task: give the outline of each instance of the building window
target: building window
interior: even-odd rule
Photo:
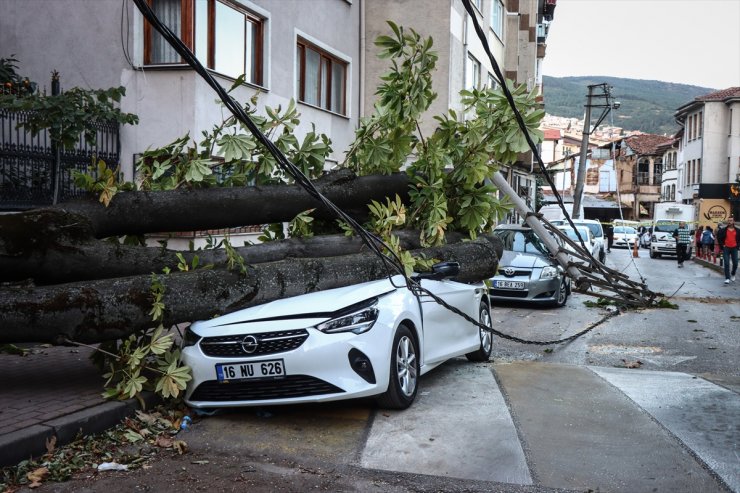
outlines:
[[[699,112],[697,119],[698,121],[698,129],[697,133],[696,138],[702,138],[703,134],[703,112]]]
[[[488,73],[488,79],[487,77],[488,83],[488,88],[491,89],[496,89],[499,87],[494,76],[490,73]]]
[[[479,11],[482,11],[482,0],[473,0],[473,2],[472,2]]]
[[[297,79],[298,99],[302,102],[340,114],[346,115],[346,107],[347,63],[303,40],[299,39],[297,46],[298,69],[296,75]]]
[[[660,185],[662,180],[663,166],[662,159],[658,157],[655,161],[653,168],[654,168],[653,173],[653,185]]]
[[[481,65],[479,61],[474,57],[472,55],[468,55],[467,59],[466,70],[465,87],[469,90],[478,89],[480,86],[480,81]]]
[[[650,161],[647,159],[642,159],[638,162],[637,185],[650,185],[649,179],[649,175]]]
[[[263,85],[263,44],[264,20],[248,11],[221,0],[148,0],[156,15],[191,48],[204,66],[221,74],[234,78],[245,75],[245,81],[257,85]],[[149,23],[145,23],[144,61],[146,65],[182,63],[181,58]]]
[[[491,23],[491,27],[496,35],[501,39],[503,39],[504,13],[504,7],[503,3],[499,0],[493,0],[492,4]]]

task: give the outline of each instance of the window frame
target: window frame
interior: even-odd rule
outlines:
[[[492,0],[491,9],[490,23],[490,27],[499,39],[503,40],[504,23],[505,13],[505,8],[504,3],[500,0]],[[498,6],[500,14],[497,19],[496,15],[497,11]]]
[[[346,117],[348,116],[348,106],[347,101],[350,63],[302,36],[298,35],[296,39],[296,99],[301,103],[335,114]],[[317,85],[316,104],[306,100],[306,49],[316,52],[319,56]],[[334,63],[343,68],[342,93],[340,100],[341,107],[339,111],[332,108],[333,94]],[[326,99],[326,107],[322,105],[322,97]],[[323,79],[325,73],[328,80],[325,85]],[[323,95],[322,91],[327,91]]]
[[[247,41],[247,35],[246,22],[252,23],[256,28],[254,63],[255,70],[251,80],[245,80],[246,83],[263,87],[265,83],[264,63],[265,57],[265,50],[266,18],[255,13],[246,7],[230,0],[207,0],[206,8],[207,18],[205,22],[207,35],[205,60],[199,57],[200,62],[209,70],[229,78],[236,79],[238,75],[227,74],[219,71],[215,66],[216,52],[216,35],[215,31],[216,19],[216,6],[217,2],[244,15],[245,21],[245,31],[244,47],[245,53],[251,48]],[[180,33],[177,33],[185,45],[194,52],[196,48],[197,21],[196,16],[196,0],[180,0]],[[143,62],[144,66],[176,66],[186,63],[181,59],[176,62],[152,62],[154,29],[148,21],[144,20],[143,30],[144,34]],[[152,7],[155,0],[147,0],[148,5]],[[244,64],[245,74],[247,69],[245,58]]]

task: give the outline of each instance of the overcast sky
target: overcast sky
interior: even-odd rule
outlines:
[[[559,77],[597,75],[681,83],[716,89],[740,86],[740,0],[557,0],[554,16],[547,39],[547,46],[543,69],[544,75]]]

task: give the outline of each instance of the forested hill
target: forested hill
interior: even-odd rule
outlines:
[[[680,107],[690,102],[696,97],[714,92],[716,89],[650,80],[644,80],[599,76],[564,77],[560,78],[544,76],[543,81],[545,101],[545,110],[548,114],[563,117],[573,117],[582,119],[584,115],[588,85],[606,83],[613,86],[612,93],[614,100],[621,103],[620,109],[613,111],[614,125],[628,130],[635,130],[662,135],[673,135],[679,128],[674,119],[674,112]],[[601,112],[596,108],[592,113],[594,120]],[[610,124],[609,116],[603,124]]]

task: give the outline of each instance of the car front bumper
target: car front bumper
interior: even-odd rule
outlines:
[[[384,324],[379,319],[370,331],[357,335],[352,333],[326,334],[314,328],[307,328],[308,336],[300,346],[289,351],[261,355],[257,357],[235,357],[209,356],[204,353],[199,344],[182,348],[182,362],[191,368],[193,378],[186,389],[185,404],[196,408],[257,406],[331,401],[371,396],[384,392],[387,388],[390,370],[389,359],[394,331],[394,327]],[[218,364],[259,363],[280,360],[285,370],[283,376],[254,378],[237,378],[227,381],[218,381],[216,368]],[[362,364],[366,368],[360,372],[353,368],[353,364]]]

